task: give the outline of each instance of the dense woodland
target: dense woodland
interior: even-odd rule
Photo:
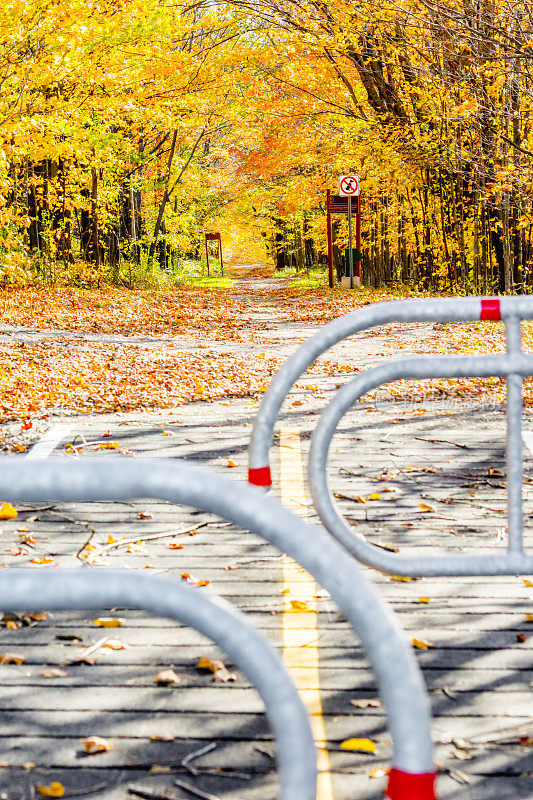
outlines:
[[[533,284],[533,3],[501,0],[333,0],[236,0],[232,2],[157,0],[12,0],[0,8],[0,242],[3,283],[45,282],[138,284],[154,275],[173,277],[185,259],[200,258],[204,231],[219,230],[266,249],[277,266],[309,267],[326,262],[325,195],[339,173],[355,170],[362,176],[364,281],[375,286],[406,281],[423,289],[463,293],[529,291]],[[337,254],[346,242],[346,225],[343,219],[336,223]]]

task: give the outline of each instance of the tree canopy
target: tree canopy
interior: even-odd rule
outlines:
[[[133,0],[17,0],[0,8],[0,240],[3,281],[47,280],[88,283],[100,280],[129,283],[153,267],[169,272],[181,258],[198,258],[204,231],[221,228],[238,241],[263,242],[279,266],[323,263],[326,243],[324,205],[326,188],[334,189],[337,174],[354,169],[363,177],[363,278],[371,285],[407,280],[425,288],[461,292],[527,290],[533,282],[531,175],[533,167],[532,99],[533,7],[528,0],[516,4],[499,0],[362,0],[356,5],[346,0],[236,0],[232,2]],[[344,244],[344,222],[336,230],[338,244]]]

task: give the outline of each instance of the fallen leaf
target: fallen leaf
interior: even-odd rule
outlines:
[[[170,543],[169,546],[170,549],[176,549],[174,550],[183,549],[183,544]]]
[[[412,601],[414,603],[427,604],[430,602],[431,598],[426,596],[422,596]]]
[[[229,458],[226,464],[226,467],[231,468],[239,467],[238,466],[238,464],[232,460],[230,459]]]
[[[59,668],[45,668],[41,673],[41,677],[46,678],[64,677],[68,675],[67,672]]]
[[[91,736],[80,740],[80,741],[83,746],[86,753],[89,754],[93,754],[110,751],[114,746],[113,742],[99,736]]]
[[[526,579],[524,578],[523,580],[524,584],[528,587],[533,587],[533,580]]]
[[[368,500],[380,500],[381,498],[381,494],[377,492],[374,492],[369,495]]]
[[[16,508],[12,504],[8,502],[1,502],[0,507],[0,519],[4,519],[4,520],[16,518],[18,516],[18,512]]]
[[[374,707],[376,708],[381,706],[381,700],[371,699],[357,700],[353,699],[349,702],[354,706],[362,709],[370,707]]]
[[[390,575],[390,580],[400,582],[408,582],[412,580],[412,578],[408,576],[404,576],[392,575],[391,577]]]
[[[533,623],[533,613],[526,613],[524,620],[525,622],[529,623]]]
[[[180,677],[171,669],[166,669],[158,673],[154,680],[158,684],[165,685],[176,684],[180,682]]]
[[[168,430],[164,430],[163,433],[164,436],[173,436],[175,435],[174,432]]]
[[[516,634],[516,637],[517,641],[522,642],[522,643],[527,641],[528,637],[523,633],[520,632]]]
[[[339,745],[342,750],[354,751],[369,752],[373,753],[378,751],[376,745],[372,740],[367,738],[352,738],[345,740]]]
[[[152,765],[150,768],[149,772],[154,773],[168,773],[171,771],[171,767],[168,765]]]
[[[181,576],[182,580],[193,586],[198,587],[204,587],[209,585],[211,581],[199,579],[192,575],[187,572],[183,572]]]
[[[419,506],[422,511],[429,512],[433,512],[435,509],[431,506],[425,503],[420,503]]]
[[[306,602],[298,600],[290,600],[291,609],[295,611],[310,611],[310,609]]]
[[[97,445],[98,450],[99,449],[110,449],[114,450],[119,448],[119,443],[115,441],[111,442],[102,442]]]
[[[161,734],[163,735],[154,735],[150,737],[151,740],[167,742],[175,741],[176,736]]]
[[[0,664],[14,664],[21,665],[26,659],[27,656],[15,653],[7,652],[0,655]]]
[[[123,643],[116,639],[107,639],[105,643],[102,644],[102,648],[105,648],[117,651],[129,649],[129,645]]]
[[[371,778],[378,778],[385,777],[389,772],[390,771],[381,767],[376,767],[370,771],[369,776]]]
[[[154,516],[150,513],[145,512],[141,512],[136,516],[140,519],[150,519]]]
[[[415,648],[419,649],[426,650],[435,646],[434,643],[430,642],[414,637],[411,638],[411,643]]]
[[[31,563],[40,564],[49,564],[54,563],[54,558],[50,556],[46,556],[44,557],[31,559]]]
[[[46,612],[36,612],[29,615],[32,620],[37,621],[44,621],[48,619],[48,613]]]
[[[219,660],[212,661],[208,658],[202,657],[196,665],[196,669],[201,670],[207,670],[213,672],[213,681],[218,682],[230,682],[238,680],[236,674],[229,672],[226,667],[223,661]]]
[[[107,628],[121,627],[126,620],[122,618],[98,618],[93,620],[94,624],[100,627]]]
[[[39,785],[35,786],[40,794],[45,797],[63,797],[65,791],[64,787],[62,783],[57,781],[53,781],[49,786]]]

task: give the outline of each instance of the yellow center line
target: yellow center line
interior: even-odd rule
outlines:
[[[284,555],[282,563],[283,571],[283,593],[284,599],[282,629],[282,644],[284,661],[297,687],[311,719],[311,726],[317,749],[318,777],[317,800],[333,800],[333,791],[328,752],[326,748],[326,735],[320,691],[319,660],[319,636],[317,620],[317,586],[312,576],[289,557]],[[306,516],[308,507],[304,484],[300,433],[283,426],[280,433],[280,465],[281,503],[298,515]],[[304,604],[298,610],[298,603]]]

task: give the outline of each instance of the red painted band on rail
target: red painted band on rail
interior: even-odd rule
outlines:
[[[260,486],[269,486],[272,484],[270,467],[266,466],[267,467],[255,468],[250,468],[248,472],[248,482],[253,485]]]
[[[389,782],[385,797],[389,800],[436,800],[435,789],[435,773],[411,774],[393,767],[390,771],[389,776]]]
[[[500,298],[481,298],[481,309],[480,320],[492,320],[496,321],[501,320],[500,302]]]

